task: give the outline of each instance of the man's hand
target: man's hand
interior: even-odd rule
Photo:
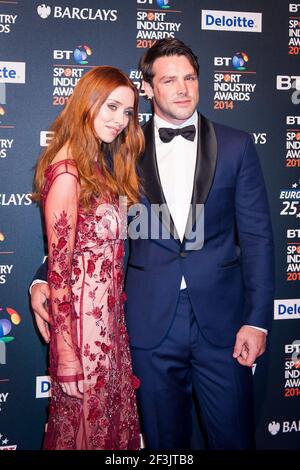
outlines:
[[[35,317],[36,324],[40,333],[47,344],[50,340],[50,332],[49,327],[50,319],[49,314],[47,310],[47,301],[50,295],[50,290],[48,284],[44,283],[35,283],[31,290],[31,304]]]
[[[249,326],[242,326],[238,332],[236,338],[233,355],[241,365],[251,367],[257,358],[263,354],[266,348],[266,335],[264,332]]]

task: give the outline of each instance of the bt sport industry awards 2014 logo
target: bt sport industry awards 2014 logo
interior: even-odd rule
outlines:
[[[248,70],[249,57],[247,53],[243,51],[238,51],[232,56],[214,56],[214,63],[215,68],[213,80],[214,98],[213,96],[215,110],[233,110],[238,102],[249,102],[254,95],[256,88],[256,84],[254,81],[256,75],[256,71],[252,70]]]
[[[287,130],[286,128],[285,148],[286,152],[285,153],[285,162],[287,168],[300,168],[300,116],[288,115],[286,118],[286,122]]]
[[[299,284],[300,278],[300,229],[290,227],[287,230],[287,252],[286,263],[287,267],[286,272],[286,280],[293,283],[298,282]],[[298,313],[300,319],[300,306],[298,306]]]
[[[53,50],[53,58],[56,62],[53,66],[53,91],[52,93],[54,106],[64,106],[79,80],[88,69],[94,67],[88,64],[93,53],[91,47],[85,44],[82,44],[75,47],[75,49],[66,49],[62,50],[58,49]]]
[[[294,340],[293,343],[285,345],[285,357],[284,380],[284,397],[287,398],[300,397],[300,340]]]
[[[289,40],[288,45],[288,51],[289,55],[296,56],[300,55],[300,19],[299,15],[300,11],[300,3],[289,3],[289,10],[288,33]]]
[[[182,12],[177,9],[172,9],[174,1],[158,0],[137,0],[137,19],[136,48],[151,48],[157,40],[165,38],[176,37],[180,32],[182,23],[177,21]]]

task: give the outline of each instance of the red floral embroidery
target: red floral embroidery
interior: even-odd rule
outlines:
[[[108,307],[110,310],[114,308],[116,300],[113,296],[108,296]]]
[[[76,276],[80,276],[81,272],[81,270],[77,267],[75,267],[73,271],[75,275]]]
[[[106,428],[109,424],[109,420],[106,418],[102,418],[100,421],[100,425],[102,428]]]
[[[99,389],[105,387],[105,385],[106,383],[104,378],[103,377],[99,377],[97,380],[95,387],[95,389]]]
[[[140,386],[140,379],[137,377],[133,375],[132,378],[132,384],[135,390],[139,388]]]
[[[85,344],[84,347],[84,356],[89,356],[90,354],[90,346],[89,344]]]
[[[95,270],[95,265],[93,261],[92,260],[88,260],[88,263],[87,272],[90,277],[92,277],[93,274]]]
[[[102,343],[101,346],[101,350],[102,350],[104,354],[108,354],[111,349],[111,346],[104,343]]]
[[[121,324],[120,329],[119,329],[121,334],[123,334],[127,333],[127,331],[125,325]]]
[[[63,280],[62,276],[60,276],[57,272],[53,271],[49,273],[48,279],[49,285],[51,285],[55,288],[59,288]]]
[[[111,277],[112,265],[112,261],[109,259],[105,259],[102,263],[101,267],[101,271],[100,275],[103,280],[104,280],[106,274],[110,279]]]
[[[60,250],[66,246],[67,242],[67,240],[66,239],[61,237],[58,242],[57,246],[57,250]]]
[[[60,326],[64,324],[65,320],[65,317],[61,315],[56,315],[54,319],[54,323],[56,326]]]
[[[115,406],[119,406],[121,402],[121,395],[118,393],[117,392],[114,396],[114,404]]]
[[[102,315],[102,311],[103,305],[100,309],[100,307],[95,307],[92,311],[92,316],[96,319],[100,319]]]
[[[64,301],[66,302],[61,302],[58,306],[58,310],[61,312],[68,314],[71,312],[72,305],[70,301]]]
[[[87,420],[90,421],[90,424],[95,425],[98,419],[99,420],[102,416],[101,411],[99,408],[95,407],[96,408],[91,408],[88,415]]]
[[[48,280],[51,291],[51,312],[53,319],[50,348],[50,366],[49,370],[52,380],[52,394],[47,431],[44,445],[45,449],[77,450],[77,442],[86,442],[86,449],[117,450],[139,450],[139,428],[135,392],[141,382],[132,373],[131,360],[123,308],[125,297],[123,290],[124,270],[124,241],[119,238],[121,220],[117,204],[108,206],[103,205],[95,198],[89,211],[85,211],[76,201],[78,179],[74,178],[74,198],[71,198],[70,207],[62,207],[58,210],[64,189],[63,178],[60,192],[57,188],[57,199],[55,207],[48,209],[49,217],[46,221],[48,238],[49,258]],[[84,377],[84,401],[63,394],[56,375],[78,374],[82,372]],[[76,169],[73,162],[65,161],[49,166],[45,173],[45,186],[43,192],[44,207],[53,181],[60,182],[58,176],[65,173],[76,175]],[[62,349],[66,357],[66,363],[72,366],[69,371],[58,363]],[[86,434],[83,439],[82,428]]]

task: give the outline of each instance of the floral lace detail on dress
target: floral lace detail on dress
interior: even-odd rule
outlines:
[[[124,315],[124,241],[120,239],[120,217],[117,204],[101,204],[95,199],[87,214],[78,204],[79,186],[76,168],[71,159],[48,166],[43,196],[48,241],[49,261],[48,280],[51,292],[51,315],[50,374],[53,382],[49,421],[44,445],[44,449],[139,449],[139,428],[135,392],[140,382],[132,373],[131,360]],[[83,400],[70,397],[62,392],[59,382],[82,379],[84,387]]]

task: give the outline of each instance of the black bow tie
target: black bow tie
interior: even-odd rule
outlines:
[[[162,142],[167,143],[171,141],[174,137],[178,135],[182,135],[185,139],[192,141],[194,140],[196,132],[196,129],[194,125],[190,125],[185,127],[176,129],[170,128],[159,128],[159,135]]]

